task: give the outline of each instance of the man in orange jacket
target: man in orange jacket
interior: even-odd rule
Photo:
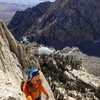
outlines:
[[[30,69],[29,69],[27,74],[28,74],[27,82],[23,84],[22,90],[26,96],[27,100],[40,100],[41,98],[41,92],[42,92],[46,95],[46,99],[48,100],[49,97],[48,94],[44,88],[42,84],[42,81],[39,76],[38,68],[32,68]]]

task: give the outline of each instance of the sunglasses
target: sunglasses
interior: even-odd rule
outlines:
[[[34,72],[33,74],[32,72],[32,77],[39,75],[39,73],[38,72]]]

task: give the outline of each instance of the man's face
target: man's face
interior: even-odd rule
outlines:
[[[39,78],[39,74],[38,74],[31,79],[31,83],[36,83]]]

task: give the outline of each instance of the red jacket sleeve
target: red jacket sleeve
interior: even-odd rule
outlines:
[[[23,92],[26,96],[27,98],[30,94],[29,88],[31,88],[25,83],[24,83],[23,88]]]
[[[40,78],[41,82],[41,90],[48,98],[48,93],[47,92],[42,84],[42,80]]]

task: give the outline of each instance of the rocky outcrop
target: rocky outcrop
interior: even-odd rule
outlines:
[[[40,66],[37,60],[34,55],[34,48],[36,47],[29,48],[31,47],[27,46],[17,43],[17,42],[11,33],[7,28],[5,24],[1,21],[0,22],[0,100],[26,100],[24,95],[21,91],[20,85],[22,80],[26,80],[26,72],[29,67],[30,63],[33,67],[38,67]],[[41,71],[41,77],[43,81],[43,84],[45,84],[46,88],[47,89],[50,96],[49,100],[55,100],[53,94],[49,85]],[[42,96],[42,100],[44,100],[44,98],[46,97]]]
[[[39,60],[41,67],[41,68],[49,83],[51,87],[53,92],[56,99],[57,100],[88,100],[99,100],[99,95],[100,97],[98,90],[99,92],[100,78],[100,77],[95,77],[94,75],[87,73],[83,66],[82,61],[78,56],[72,55],[71,56],[71,52],[69,53],[62,53],[65,51],[57,52],[56,52],[50,55],[38,55],[37,57]],[[75,49],[74,47],[73,51],[78,50],[77,48]]]
[[[48,93],[49,97],[49,100],[55,100],[53,93],[49,84],[47,80],[43,74],[44,73],[40,72],[40,77],[43,81],[43,85]],[[45,100],[45,95],[44,97],[43,93],[41,99],[44,100]]]
[[[20,86],[21,80],[23,77],[22,73],[19,67],[20,66],[21,66],[19,62],[17,57],[15,56],[19,53],[18,52],[16,48],[17,44],[15,40],[11,34],[2,22],[0,20],[0,100],[5,100],[3,99],[8,100],[23,100],[23,99],[25,100],[25,98],[20,89]]]
[[[82,52],[77,48],[73,47],[74,48],[69,48],[67,47],[62,50],[58,52],[62,53],[60,54],[69,55],[77,56],[82,60],[82,64],[87,72],[96,76],[100,76],[100,57],[97,57],[89,56]]]
[[[8,26],[10,30],[12,30],[13,33],[18,40],[19,39],[21,38],[17,37],[17,31],[21,36],[22,34],[25,36],[32,42],[32,41],[36,41],[39,43],[43,43],[43,44],[56,47],[57,49],[61,49],[68,45],[69,46],[76,46],[80,47],[83,51],[89,54],[93,54],[98,55],[99,52],[94,53],[96,48],[98,52],[98,48],[100,47],[100,42],[98,41],[100,38],[99,15],[100,17],[99,9],[100,11],[100,1],[98,0],[57,0],[55,2],[51,4],[51,5],[42,15],[37,18],[37,13],[35,13],[36,11],[34,11],[30,9],[30,10],[26,10],[23,12],[20,12],[20,15],[17,11],[16,13],[10,24]],[[24,13],[30,13],[30,16],[33,15],[33,13],[29,11],[33,11],[34,13],[33,20],[32,18],[31,20],[29,16],[26,18]],[[18,21],[19,17],[21,18],[20,25]],[[36,22],[32,23],[33,21],[34,18]],[[34,7],[36,8],[40,6],[41,7],[39,4],[38,6]],[[33,24],[28,25],[28,22]],[[95,49],[90,50],[92,49],[90,48],[94,48],[95,46]],[[23,31],[23,28],[25,28],[25,31]],[[27,22],[27,26],[26,27],[26,22]],[[21,24],[21,21],[22,22],[24,23]],[[18,31],[15,29],[19,29]],[[41,11],[37,11],[38,12],[40,12]],[[26,19],[23,18],[25,17]],[[25,27],[22,26],[24,26],[25,24]],[[35,19],[36,18],[38,19]],[[97,41],[99,42],[96,42]]]

